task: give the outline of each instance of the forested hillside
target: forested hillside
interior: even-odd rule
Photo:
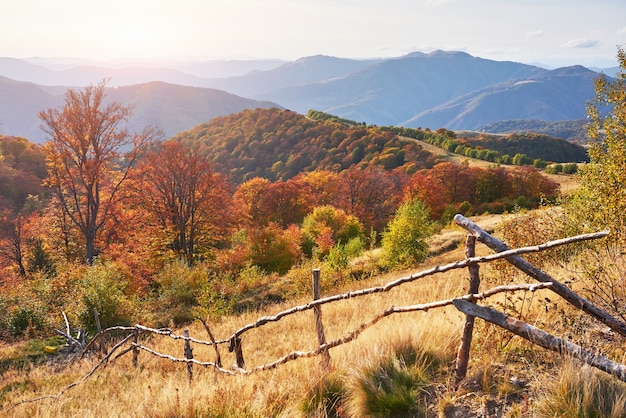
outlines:
[[[513,133],[506,135],[480,134],[464,133],[458,136],[458,140],[470,148],[489,149],[497,151],[501,154],[515,155],[516,154],[526,154],[529,158],[534,159],[540,158],[545,161],[554,162],[585,162],[589,160],[585,148],[579,145],[560,139],[541,134],[531,133]]]
[[[341,171],[355,165],[359,167],[379,166],[387,170],[400,168],[410,174],[419,169],[432,167],[435,162],[433,156],[414,141],[403,141],[392,132],[360,125],[348,126],[338,122],[313,120],[295,112],[273,108],[265,109],[246,110],[237,114],[217,118],[175,136],[171,139],[187,144],[200,154],[209,157],[217,170],[229,175],[237,183],[257,176],[273,180],[287,180],[302,172],[321,170]]]
[[[578,120],[560,121],[555,122],[539,120],[506,120],[490,123],[475,129],[480,132],[496,134],[501,133],[526,133],[531,132],[548,135],[552,137],[561,138],[574,143],[585,145],[588,140],[585,127],[588,122],[586,119],[576,119]]]

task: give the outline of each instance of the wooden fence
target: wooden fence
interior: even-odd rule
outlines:
[[[378,286],[320,298],[320,270],[312,270],[313,297],[311,302],[291,308],[270,316],[264,316],[238,329],[225,339],[216,340],[206,321],[201,321],[211,341],[192,338],[186,329],[183,335],[178,335],[169,329],[156,329],[138,325],[130,327],[112,327],[100,332],[86,345],[66,333],[58,331],[68,338],[68,344],[78,345],[84,353],[99,348],[104,355],[83,379],[70,385],[53,398],[61,396],[65,391],[89,378],[99,368],[128,353],[133,353],[133,365],[137,366],[140,352],[186,365],[190,382],[193,377],[193,365],[208,367],[226,375],[249,374],[271,369],[300,358],[320,356],[322,367],[331,367],[330,349],[355,340],[365,330],[387,316],[410,312],[425,311],[452,305],[466,315],[456,362],[456,380],[457,384],[465,379],[468,366],[475,317],[483,319],[547,349],[579,359],[626,382],[626,366],[620,364],[546,332],[529,324],[488,307],[478,305],[477,302],[503,292],[530,291],[548,288],[576,308],[590,315],[617,333],[626,336],[626,324],[577,294],[545,272],[523,259],[521,255],[582,241],[599,239],[608,235],[608,231],[581,235],[548,242],[541,245],[512,249],[463,216],[456,215],[454,222],[468,231],[466,242],[465,259],[412,274]],[[324,330],[322,310],[323,305],[335,302],[388,291],[399,286],[436,274],[460,268],[468,268],[470,278],[468,294],[457,298],[407,306],[392,306],[334,340],[327,341]],[[306,351],[293,351],[269,363],[247,368],[244,357],[244,336],[246,332],[306,310],[313,310],[317,337],[316,349]],[[480,292],[479,264],[504,259],[538,282],[534,283],[499,286]],[[184,357],[159,352],[140,342],[140,336],[147,334],[162,336],[182,341]],[[214,347],[215,361],[199,360],[193,356],[193,344]],[[236,365],[227,368],[222,365],[219,346],[226,346],[235,355]],[[127,334],[113,346],[107,349],[102,337],[113,332],[121,332]],[[475,247],[477,240],[496,252],[485,256],[475,256]],[[252,344],[246,349],[255,349]]]

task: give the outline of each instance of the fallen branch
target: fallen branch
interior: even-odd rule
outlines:
[[[466,314],[481,318],[489,322],[497,325],[533,343],[563,355],[568,355],[583,361],[590,365],[614,376],[622,381],[626,382],[626,366],[615,362],[605,357],[592,353],[577,345],[550,334],[540,329],[522,321],[506,315],[491,308],[479,306],[466,300],[455,299],[454,302],[455,307]]]

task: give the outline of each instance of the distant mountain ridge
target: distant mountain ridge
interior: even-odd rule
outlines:
[[[156,125],[168,137],[219,116],[224,116],[251,108],[281,107],[274,103],[244,98],[220,90],[176,85],[163,82],[146,83],[107,89],[107,99],[133,106],[133,114],[128,123],[128,128],[132,131],[139,131],[147,125]],[[34,142],[42,143],[46,139],[40,127],[41,123],[37,116],[39,111],[62,105],[66,88],[47,87],[0,77],[0,134],[24,137]]]
[[[0,100],[0,133],[28,136],[37,142],[38,122],[35,117],[36,113],[59,101],[49,95],[61,89],[56,81],[63,80],[73,87],[96,83],[106,77],[111,77],[110,86],[130,87],[158,81],[170,84],[152,84],[148,87],[130,89],[145,95],[132,100],[141,101],[143,115],[138,120],[151,122],[163,127],[168,136],[174,134],[176,129],[185,130],[233,108],[233,94],[238,96],[243,108],[275,106],[286,108],[305,115],[311,109],[370,124],[458,130],[474,130],[504,120],[524,120],[559,121],[583,119],[586,115],[585,103],[594,96],[593,80],[600,74],[580,66],[568,67],[551,70],[514,62],[489,60],[454,51],[436,51],[429,53],[413,53],[395,58],[365,60],[345,59],[320,55],[302,58],[292,62],[258,62],[259,69],[228,77],[204,78],[201,74],[210,74],[208,63],[200,64],[198,68],[180,66],[176,69],[151,67],[116,68],[86,67],[52,70],[25,60],[0,58],[0,76],[34,82],[56,87],[46,87],[0,79]],[[156,93],[158,86],[172,96]],[[253,69],[255,62],[239,63]],[[148,91],[153,92],[154,96],[144,94]],[[161,103],[147,103],[153,99]]]

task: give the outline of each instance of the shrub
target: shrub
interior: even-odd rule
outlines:
[[[350,408],[355,416],[390,417],[427,417],[427,406],[424,398],[430,382],[424,369],[410,366],[401,358],[393,356],[384,358],[355,372],[353,388],[350,392]]]
[[[563,166],[563,170],[562,170],[564,174],[573,174],[577,173],[578,169],[578,165],[575,163],[568,163]]]
[[[389,223],[386,231],[384,232],[382,241],[383,257],[383,263],[390,267],[401,266],[408,266],[413,264],[422,262],[428,255],[428,245],[424,240],[433,233],[434,224],[430,219],[430,212],[428,208],[424,203],[416,198],[401,205],[396,212],[395,216]]]
[[[80,284],[83,304],[79,317],[81,324],[88,330],[94,332],[96,328],[93,309],[97,309],[102,328],[106,328],[119,325],[126,326],[130,325],[134,316],[134,307],[130,299],[125,293],[129,280],[117,264],[110,262],[97,260],[94,264],[86,269]]]
[[[321,417],[338,418],[344,416],[342,413],[343,409],[342,404],[345,399],[347,390],[342,379],[334,375],[326,375],[315,383],[310,391],[311,395],[302,402],[302,410],[308,417],[317,416]]]

